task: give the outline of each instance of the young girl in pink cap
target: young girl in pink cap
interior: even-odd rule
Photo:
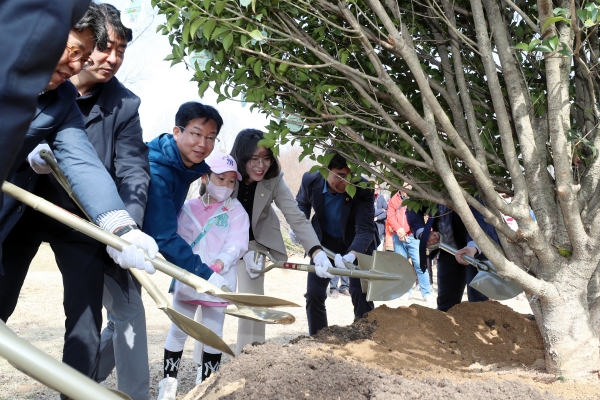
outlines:
[[[202,183],[199,197],[186,201],[178,218],[178,234],[191,246],[193,251],[215,271],[224,277],[230,290],[236,291],[237,273],[236,262],[247,252],[248,246],[249,217],[237,199],[231,198],[236,180],[240,181],[241,177],[234,159],[230,155],[214,152],[205,160],[211,171],[201,177]],[[223,312],[229,303],[221,299],[199,292],[175,279],[173,289],[173,309],[191,318],[196,314],[197,308],[201,307],[201,323],[222,337],[225,314]],[[166,379],[176,379],[184,345],[188,335],[174,324],[172,324],[165,343],[165,368],[171,365],[172,373]],[[221,351],[203,344],[202,363],[198,365],[197,385],[220,368]],[[169,382],[170,393],[159,393],[159,400],[175,399],[176,389],[176,382]]]

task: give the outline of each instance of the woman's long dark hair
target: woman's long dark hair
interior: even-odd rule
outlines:
[[[238,133],[232,148],[230,154],[235,160],[237,164],[238,170],[242,176],[242,182],[250,178],[246,170],[246,163],[252,158],[257,147],[257,143],[264,138],[263,132],[256,129],[244,129]],[[270,179],[279,175],[280,171],[280,165],[277,159],[274,155],[271,149],[267,148],[268,153],[271,160],[271,165],[265,174],[264,179]]]

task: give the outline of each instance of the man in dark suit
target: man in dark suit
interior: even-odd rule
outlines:
[[[355,196],[351,197],[344,192],[349,183],[351,171],[343,157],[335,152],[328,166],[329,174],[326,181],[319,172],[304,174],[296,200],[301,210],[309,219],[312,207],[314,214],[311,223],[322,245],[336,253],[335,266],[339,268],[345,268],[344,261],[355,264],[357,253],[372,254],[378,244],[378,235],[374,220],[374,196],[372,190],[357,188]],[[319,330],[328,326],[325,304],[327,288],[332,275],[323,270],[316,273],[309,273],[307,282],[306,307],[310,335],[315,335]],[[374,309],[373,302],[366,302],[366,294],[362,293],[360,279],[350,278],[350,293],[354,307],[355,318],[361,318],[366,313]]]
[[[73,84],[64,80],[78,73],[94,47],[93,37],[106,37],[108,27],[105,14],[96,3],[90,9],[91,16],[84,17],[71,32],[65,54],[57,66],[46,92],[40,96],[37,113],[28,131],[23,148],[16,158],[22,161],[14,166],[10,181],[82,215],[75,205],[65,199],[64,190],[45,177],[40,180],[27,163],[27,155],[41,140],[46,140],[87,213],[99,226],[140,247],[133,246],[120,253],[109,247],[110,255],[123,266],[141,268],[153,273],[153,265],[144,261],[142,249],[147,249],[152,258],[158,250],[155,241],[136,227],[136,219],[143,218],[138,207],[125,207],[122,197],[140,197],[139,190],[148,179],[147,165],[140,168],[141,174],[131,181],[123,178],[137,168],[117,168],[114,179],[107,171],[114,170],[103,165],[87,137],[81,114],[75,100],[77,91]],[[42,241],[48,242],[52,248],[63,277],[66,327],[63,361],[91,378],[96,377],[100,336],[104,266],[107,262],[105,246],[68,227],[25,206],[9,196],[4,196],[4,205],[0,213],[0,236],[3,250],[2,261],[6,273],[0,276],[0,318],[6,321],[14,311],[29,265]],[[146,151],[143,145],[133,152],[132,145],[114,147],[118,157],[132,158],[136,151],[143,157]],[[81,50],[86,57],[74,58],[72,48]],[[115,188],[115,180],[135,183]],[[136,204],[146,202],[143,197],[130,202]],[[130,117],[131,122],[140,124],[136,117]],[[113,122],[120,121],[116,114]]]
[[[8,171],[15,159],[34,114],[39,95],[47,85],[61,55],[65,50],[65,42],[70,29],[85,14],[91,0],[14,0],[0,2],[0,52],[2,59],[0,66],[0,119],[2,123],[0,134],[0,186],[8,175]],[[0,209],[2,206],[2,200],[0,196]]]
[[[138,111],[141,99],[124,87],[115,76],[123,63],[127,45],[132,39],[132,31],[122,24],[119,11],[111,4],[98,4],[99,8],[107,18],[108,36],[100,38],[91,56],[93,64],[71,79],[80,95],[77,99],[77,105],[82,113],[87,135],[104,166],[110,174],[128,211],[138,226],[142,227],[147,198],[149,179],[148,149],[144,142]],[[117,267],[111,259],[103,254],[97,261],[105,266],[103,304],[107,310],[108,323],[101,335],[99,364],[97,380],[102,383],[117,365],[118,389],[136,400],[147,400],[149,395],[149,372],[145,312],[141,297],[141,288],[126,270]],[[34,171],[40,174],[37,185],[53,188],[42,194],[51,196],[51,202],[80,215],[79,210],[52,175],[48,175],[51,171],[39,156],[40,148],[50,149],[47,144],[42,144],[31,153],[28,158]],[[65,247],[78,246],[66,240]],[[78,261],[68,257],[65,263]]]
[[[416,238],[420,240],[420,260],[426,260],[426,248],[441,241],[457,249],[470,249],[476,247],[471,240],[464,224],[458,214],[444,205],[438,205],[438,211],[435,215],[431,215],[425,224],[423,211],[416,212],[408,211],[406,215],[410,228]],[[455,305],[460,303],[466,286],[470,283],[477,273],[477,269],[465,263],[459,263],[454,255],[441,250],[437,264],[437,275],[438,287],[437,310],[446,311]],[[499,242],[496,232],[493,227],[484,221],[483,216],[473,208],[470,208],[482,228],[494,241]],[[468,285],[467,292],[469,302],[485,301],[489,298]],[[423,271],[427,269],[425,261],[420,263]],[[438,251],[430,252],[429,257],[433,258]],[[474,256],[474,251],[469,253]]]

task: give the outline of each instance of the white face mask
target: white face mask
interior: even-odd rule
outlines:
[[[209,181],[207,187],[208,194],[218,202],[221,202],[225,200],[230,197],[234,190],[225,186],[219,186],[215,185],[212,181]]]

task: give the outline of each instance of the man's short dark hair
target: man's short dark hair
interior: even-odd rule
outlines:
[[[96,48],[101,51],[107,50],[108,45],[110,27],[118,37],[128,42],[132,41],[132,30],[124,26],[121,21],[119,10],[109,4],[104,3],[100,4],[92,2],[84,15],[75,25],[73,29],[80,33],[85,29],[89,28],[93,31]]]
[[[239,173],[242,175],[242,181],[248,180],[249,176],[246,170],[246,164],[252,157],[257,147],[257,143],[265,137],[262,131],[255,129],[244,129],[238,133],[232,148],[230,155],[236,160]],[[270,148],[266,148],[271,159],[271,165],[265,174],[264,179],[270,179],[279,175],[280,171],[280,164]]]
[[[121,20],[121,12],[111,4],[103,3],[98,5],[99,11],[102,15],[105,22],[106,29],[102,32],[102,35],[98,35],[97,40],[97,46],[98,50],[103,51],[108,47],[108,27],[110,27],[118,38],[128,43],[132,41],[132,30],[124,26]]]
[[[326,155],[329,154],[334,154],[333,158],[330,161],[327,167],[329,170],[336,169],[341,169],[348,168],[347,162],[345,158],[338,153],[337,151],[331,149],[327,149],[325,153]]]
[[[218,111],[213,107],[192,101],[182,104],[176,114],[175,121],[176,126],[186,127],[191,120],[199,118],[206,118],[206,120],[213,120],[217,126],[217,136],[223,124],[223,121]]]

